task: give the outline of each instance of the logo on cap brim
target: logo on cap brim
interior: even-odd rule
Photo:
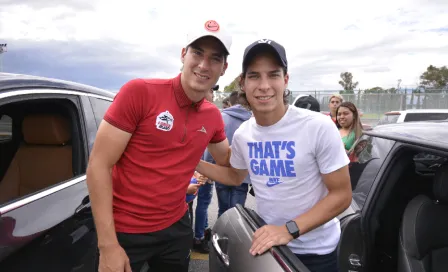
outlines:
[[[205,24],[205,28],[207,31],[214,32],[218,31],[220,28],[219,24],[216,21],[212,20],[208,20]]]

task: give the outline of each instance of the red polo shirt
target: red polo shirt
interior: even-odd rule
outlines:
[[[173,79],[135,79],[125,84],[119,91],[104,117],[105,121],[120,129],[133,134],[123,154],[114,167],[112,172],[113,186],[113,211],[116,232],[137,233],[153,232],[164,229],[176,222],[187,212],[187,205],[185,199],[188,185],[198,163],[204,151],[209,143],[217,143],[225,140],[224,124],[219,110],[216,106],[204,99],[194,104],[186,95],[181,85],[180,75]]]

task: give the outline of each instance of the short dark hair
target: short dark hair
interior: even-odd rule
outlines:
[[[232,91],[230,95],[229,94],[228,99],[229,101],[232,106],[238,104],[238,91]]]
[[[304,95],[300,96],[295,100],[294,105],[295,106],[299,108],[302,108],[317,112],[320,112],[320,105],[317,99],[310,95]]]

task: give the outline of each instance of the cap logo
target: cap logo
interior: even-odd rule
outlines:
[[[262,39],[257,42],[259,43],[266,43],[271,44],[272,41],[268,39]]]
[[[215,32],[219,30],[220,28],[219,24],[215,21],[214,20],[210,20],[205,23],[205,29],[208,31]]]

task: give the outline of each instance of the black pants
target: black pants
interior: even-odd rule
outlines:
[[[312,272],[338,272],[337,255],[337,250],[335,250],[335,251],[329,254],[324,255],[308,254],[301,254],[303,255],[296,254],[296,255],[308,269]]]
[[[117,233],[118,241],[125,251],[130,261],[132,272],[139,272],[146,262],[148,262],[150,272],[188,272],[193,234],[188,210],[181,219],[166,229],[155,232],[139,234],[127,233]],[[97,254],[96,267],[96,271],[98,271],[98,262],[99,254]]]

